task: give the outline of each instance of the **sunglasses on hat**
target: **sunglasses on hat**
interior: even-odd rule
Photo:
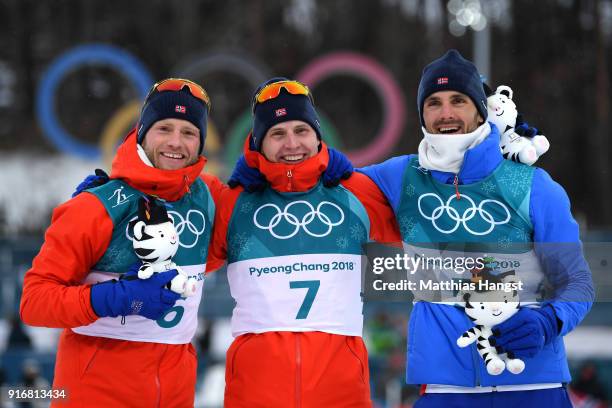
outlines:
[[[187,87],[192,96],[200,100],[207,105],[209,113],[211,108],[211,101],[206,91],[198,84],[190,80],[179,78],[168,78],[154,84],[144,101],[148,100],[150,96],[156,92],[169,91],[179,91],[186,87]]]
[[[264,86],[257,92],[254,98],[252,107],[254,112],[255,104],[265,102],[271,99],[277,98],[283,88],[292,95],[303,95],[308,96],[311,102],[314,106],[314,99],[308,87],[304,84],[298,81],[292,80],[288,80],[286,81],[281,81],[272,83]]]

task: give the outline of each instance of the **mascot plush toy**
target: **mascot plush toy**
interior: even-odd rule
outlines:
[[[518,114],[513,98],[513,91],[509,86],[501,85],[494,92],[487,86],[485,86],[485,91],[487,95],[488,115],[488,120],[496,125],[500,132],[500,146],[504,158],[529,165],[534,164],[538,159],[542,155],[547,152],[550,146],[548,139],[542,135],[534,135],[530,137],[521,136],[515,132],[515,128]]]
[[[477,349],[485,364],[487,372],[491,375],[500,375],[505,369],[514,374],[520,374],[526,366],[522,360],[513,358],[512,353],[498,354],[495,347],[491,346],[488,339],[492,334],[491,327],[503,322],[515,314],[519,309],[518,292],[515,290],[508,292],[497,290],[477,290],[471,291],[465,291],[461,293],[465,312],[475,325],[460,336],[457,340],[457,345],[463,348],[477,341]],[[481,279],[488,284],[507,283],[516,282],[513,270],[496,276],[481,276],[471,281],[479,287],[477,282]]]
[[[196,291],[196,280],[190,277],[177,265],[171,260],[179,248],[179,239],[172,220],[169,216],[163,203],[158,203],[154,197],[146,196],[139,199],[138,218],[130,224],[133,237],[133,247],[136,254],[143,263],[138,272],[138,278],[147,279],[155,273],[176,269],[179,274],[168,284],[168,288],[176,293],[186,297],[192,296]]]

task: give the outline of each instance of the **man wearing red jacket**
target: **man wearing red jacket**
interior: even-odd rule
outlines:
[[[194,334],[215,210],[213,196],[223,187],[216,178],[199,176],[207,160],[201,154],[206,134],[206,125],[210,102],[205,90],[191,81],[173,78],[156,83],[145,100],[137,128],[128,135],[114,158],[110,181],[72,199],[55,209],[43,246],[25,277],[21,302],[21,318],[28,325],[65,328],[59,342],[53,387],[66,390],[67,398],[56,403],[63,406],[110,407],[193,407],[196,377],[196,352],[190,343]],[[179,233],[179,249],[174,258],[176,264],[198,281],[197,295],[184,299],[164,287],[176,275],[176,271],[161,272],[148,279],[120,279],[138,259],[133,251],[128,225],[136,216],[138,199],[146,193],[172,205],[170,212]]]
[[[225,407],[371,407],[367,354],[362,338],[361,260],[363,244],[369,241],[399,242],[399,234],[391,209],[374,183],[367,177],[356,173],[336,187],[324,188],[320,179],[329,162],[329,149],[321,140],[320,124],[308,88],[301,83],[284,78],[273,78],[262,85],[255,94],[253,131],[246,140],[244,151],[247,165],[258,168],[270,184],[261,191],[246,194],[241,187],[221,192],[220,200],[224,205],[216,212],[214,236],[211,245],[211,256],[220,259],[227,257],[230,291],[236,302],[232,318],[232,332],[236,338],[227,353]]]

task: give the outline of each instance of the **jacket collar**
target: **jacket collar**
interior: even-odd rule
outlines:
[[[462,165],[458,174],[458,178],[459,184],[471,184],[480,181],[489,175],[496,169],[503,159],[503,157],[499,146],[500,140],[499,132],[493,123],[489,122],[491,129],[490,134],[478,145],[466,151]],[[430,172],[436,180],[445,183],[452,183],[455,177],[453,173],[431,170]]]
[[[110,177],[116,179],[121,179],[132,187],[146,194],[153,195],[168,201],[177,201],[186,193],[190,191],[190,186],[196,181],[206,162],[204,157],[200,156],[197,162],[190,166],[175,170],[164,170],[149,166],[142,161],[137,152],[136,137],[136,132],[134,128],[128,135],[124,141],[119,147],[112,163],[112,168]]]
[[[251,135],[250,133],[244,145],[244,153],[247,164],[251,167],[257,168],[265,177],[270,184],[271,188],[280,192],[301,192],[309,190],[317,184],[323,172],[328,166],[329,156],[326,144],[321,141],[321,150],[314,156],[296,165],[290,165],[283,163],[274,163],[269,161],[259,152],[250,149],[250,143]]]

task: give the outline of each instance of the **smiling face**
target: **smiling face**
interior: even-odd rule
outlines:
[[[466,301],[465,312],[476,324],[480,325],[493,326],[504,321],[513,315],[518,311],[519,303],[517,291],[507,292],[496,291],[498,292],[470,292],[468,301]]]
[[[489,116],[488,120],[496,125],[501,132],[503,132],[510,128],[515,126],[516,120],[518,114],[515,103],[513,101],[507,94],[497,93],[487,97],[487,105]]]
[[[430,95],[425,99],[423,107],[423,118],[427,132],[434,134],[463,134],[470,133],[477,129],[484,121],[470,97],[462,93],[454,91],[440,91]]]
[[[189,166],[197,162],[200,143],[199,129],[191,123],[185,120],[170,118],[155,122],[147,132],[142,143],[142,146],[148,158],[156,168],[167,170],[174,170]]]
[[[296,120],[279,123],[267,130],[262,142],[261,151],[268,161],[276,163],[297,164],[317,154],[320,143],[314,130],[307,122]]]
[[[133,246],[138,257],[144,261],[154,263],[169,260],[175,255],[178,249],[179,241],[178,235],[172,221],[150,225],[145,225],[142,221],[140,224],[136,224],[135,228],[143,231],[139,234],[135,231],[133,242]]]

